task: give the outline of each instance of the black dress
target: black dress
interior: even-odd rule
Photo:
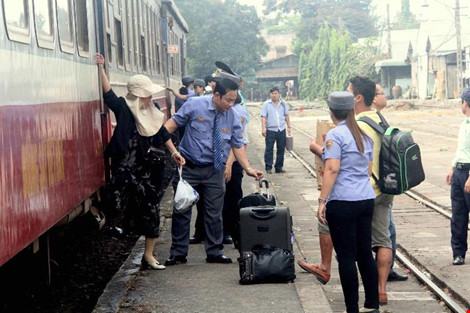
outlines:
[[[105,94],[105,102],[114,112],[113,108],[119,107],[118,125],[112,137],[119,135],[121,141],[124,136],[128,141],[126,146],[118,152],[111,153],[111,179],[105,189],[106,209],[112,217],[121,216],[124,228],[128,231],[134,231],[149,238],[159,237],[160,221],[159,203],[163,194],[162,186],[165,164],[165,157],[150,157],[147,152],[150,146],[160,148],[164,152],[163,144],[168,136],[162,131],[151,137],[143,137],[138,133],[134,123],[126,125],[126,129],[131,129],[131,133],[115,132],[119,126],[119,120],[125,120],[125,125],[129,117],[133,119],[132,113],[128,109],[124,99],[117,96],[111,91]],[[110,144],[117,138],[112,138]]]

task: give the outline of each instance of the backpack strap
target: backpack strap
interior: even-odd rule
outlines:
[[[365,116],[359,118],[359,121],[361,121],[365,123],[375,130],[377,132],[383,136],[386,132],[386,131],[389,127],[389,125],[383,116],[380,112],[377,112],[377,114],[380,118],[381,122],[382,123],[378,124],[373,120],[369,117]],[[379,179],[373,174],[375,173],[371,173],[372,178],[373,178],[377,185],[379,184]],[[386,127],[384,129],[383,125],[384,126]]]
[[[386,132],[385,131],[384,127],[383,127],[374,121],[369,117],[365,116],[359,118],[359,121],[366,123],[368,125],[377,132],[382,135]]]
[[[389,124],[384,117],[380,112],[376,112],[379,117],[381,121],[381,123],[384,127],[385,125],[385,128],[389,128],[390,126]]]

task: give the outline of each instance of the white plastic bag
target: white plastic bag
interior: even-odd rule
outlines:
[[[180,179],[178,183],[174,199],[174,207],[176,212],[180,213],[184,213],[191,209],[192,205],[194,205],[199,199],[199,195],[195,189],[186,181],[182,177],[182,167],[179,167],[178,170]]]

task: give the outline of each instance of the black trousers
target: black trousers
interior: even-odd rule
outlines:
[[[235,161],[232,166],[232,173],[231,180],[226,185],[226,190],[224,198],[223,217],[223,225],[224,235],[230,235],[235,240],[237,240],[239,236],[238,232],[239,210],[238,205],[239,201],[243,196],[242,185],[243,173],[243,169],[239,163]],[[204,201],[201,197],[197,204],[197,214],[194,237],[197,238],[204,239],[205,237],[203,215],[204,217],[203,205]],[[202,193],[197,190],[201,196],[202,194]]]
[[[231,179],[226,185],[226,191],[224,199],[223,215],[223,219],[224,235],[230,235],[237,242],[239,238],[239,231],[238,227],[239,221],[239,208],[238,204],[240,200],[243,196],[242,184],[243,174],[243,168],[238,162],[234,162],[232,166],[232,174]]]
[[[465,183],[469,175],[469,170],[455,169],[453,173],[451,187],[452,218],[451,221],[451,244],[454,258],[460,256],[465,257],[467,250],[467,240],[470,205],[470,193],[465,193],[464,190]]]
[[[276,170],[282,170],[284,163],[284,157],[286,142],[286,131],[285,129],[282,131],[273,131],[267,130],[265,140],[265,154],[264,152],[265,168],[267,170],[271,170],[273,165],[273,154],[274,144],[276,141],[276,147],[277,151],[276,156],[276,161],[274,165]]]
[[[195,225],[195,230],[194,237],[198,239],[202,240],[205,238],[204,217],[204,196],[202,191],[201,188],[196,188],[196,190],[199,194],[200,196],[199,200],[196,205],[197,209],[197,213]]]
[[[379,308],[378,295],[378,277],[376,265],[372,254],[371,243],[371,224],[374,205],[374,199],[359,201],[331,201],[327,203],[326,217],[330,230],[331,235],[339,266],[339,271],[346,307],[348,313],[359,313],[359,294],[358,290],[359,286],[356,265],[356,261],[359,268],[365,291],[365,300],[364,307],[369,308]]]

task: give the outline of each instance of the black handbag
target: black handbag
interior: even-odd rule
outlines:
[[[239,208],[262,206],[269,206],[267,205],[276,206],[276,200],[273,194],[270,193],[269,188],[269,182],[265,179],[259,180],[259,187],[260,191],[251,194],[242,198],[239,202]],[[262,192],[262,190],[264,184],[265,190],[266,191]]]
[[[273,283],[279,283],[292,282],[296,279],[295,270],[295,261],[294,256],[290,251],[266,245],[254,247],[252,251],[247,252],[243,252],[239,260],[240,284]]]
[[[152,143],[151,137],[147,137],[139,136],[139,145],[141,149],[144,160],[150,164],[160,164],[164,161],[167,154],[165,148],[155,147]]]

